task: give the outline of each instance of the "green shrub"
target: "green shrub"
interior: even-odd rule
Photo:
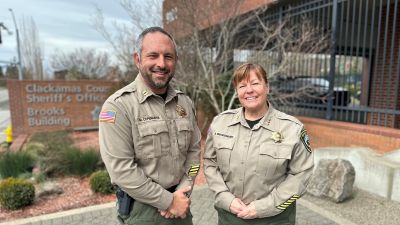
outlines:
[[[92,191],[97,193],[108,194],[114,193],[114,191],[115,191],[110,179],[109,175],[108,175],[107,171],[100,171],[93,173],[90,177],[90,186]]]
[[[69,146],[73,144],[73,140],[72,139],[67,131],[56,131],[54,132],[42,132],[36,133],[31,137],[29,142],[38,142],[48,146],[58,148],[56,147],[63,146]]]
[[[42,143],[36,142],[30,142],[26,144],[25,144],[23,148],[23,152],[24,151],[28,153],[35,159],[39,159],[40,158],[40,154],[41,156],[45,150],[46,146]]]
[[[33,184],[25,180],[12,178],[7,179],[0,182],[0,205],[7,209],[13,210],[21,208],[21,207],[29,205],[33,203],[35,195],[35,190]]]
[[[14,177],[18,177],[21,173],[31,172],[35,162],[34,163],[34,158],[28,153],[24,151],[14,152],[6,151],[8,152],[1,153],[0,156],[0,176],[3,178]]]
[[[38,162],[41,172],[48,176],[55,176],[63,173],[66,169],[66,163],[63,157],[63,152],[69,150],[73,142],[68,132],[64,131],[56,131],[54,132],[44,132],[36,133],[30,137],[29,143],[25,145],[26,150],[38,158]]]
[[[73,146],[73,141],[68,132],[64,131],[58,131],[56,132],[36,133],[30,138],[30,142],[26,146],[26,150],[37,158],[41,172],[47,176],[52,177],[60,175],[77,175],[81,176],[88,175],[95,171],[97,168],[100,158],[98,151],[90,149],[88,150],[81,150]]]
[[[77,148],[70,148],[69,150],[64,152],[64,158],[66,165],[65,173],[73,175],[77,175],[81,176],[88,175],[94,172],[97,168],[98,162],[100,161],[100,157],[97,151],[91,149],[85,150],[81,150]]]

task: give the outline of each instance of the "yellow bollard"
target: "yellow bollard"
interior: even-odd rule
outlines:
[[[10,146],[13,140],[13,134],[11,125],[9,126],[5,129],[6,141],[7,145],[8,143],[8,146]]]

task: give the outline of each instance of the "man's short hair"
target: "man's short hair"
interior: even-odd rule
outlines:
[[[143,40],[145,36],[149,33],[153,33],[158,32],[165,34],[173,43],[175,50],[176,56],[178,55],[177,50],[177,46],[175,41],[171,34],[164,30],[163,28],[155,26],[156,27],[151,27],[147,28],[144,30],[142,32],[138,37],[136,41],[135,48],[135,49],[139,56],[141,55],[143,46]]]

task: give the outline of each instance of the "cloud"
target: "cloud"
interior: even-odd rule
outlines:
[[[117,1],[101,0],[93,1],[95,0],[37,0],[33,1],[19,0],[8,1],[4,0],[0,0],[1,9],[0,10],[0,22],[2,22],[15,33],[7,36],[3,30],[2,34],[3,38],[3,43],[0,47],[0,60],[9,60],[17,55],[16,47],[15,28],[11,15],[7,8],[12,8],[15,14],[17,23],[21,34],[21,22],[24,17],[25,20],[31,18],[35,21],[39,34],[40,41],[43,45],[45,50],[45,58],[49,57],[55,49],[71,50],[82,47],[89,47],[99,49],[108,49],[108,44],[97,31],[96,32],[91,23],[95,10],[95,3],[101,8],[107,21],[110,19],[129,24],[129,17],[123,13],[123,9],[119,5]]]
[[[44,50],[44,60],[48,61],[57,48],[65,52],[72,51],[77,48],[91,48],[112,53],[112,50],[109,44],[93,27],[93,20],[96,10],[96,6],[102,10],[105,21],[105,25],[108,31],[114,36],[116,32],[113,22],[122,25],[126,25],[129,29],[133,29],[131,19],[119,3],[119,1],[111,0],[37,0],[0,0],[0,22],[2,22],[15,33],[12,35],[7,35],[4,31],[2,32],[3,42],[0,46],[0,61],[9,61],[17,57],[15,30],[14,24],[10,12],[7,8],[13,8],[19,28],[22,18],[33,18],[39,31],[39,38]],[[149,2],[135,1],[137,5],[138,10],[143,10],[137,15],[143,15],[143,20],[154,18],[152,10],[147,7],[143,7],[143,4],[149,5]],[[154,8],[161,7],[161,2],[161,0],[157,0],[160,4]],[[137,29],[131,31],[138,33]],[[146,18],[147,14],[151,16]]]
[[[103,41],[87,40],[83,39],[67,38],[59,38],[56,36],[49,36],[45,38],[46,42],[46,51],[50,52],[54,52],[57,49],[61,50],[65,52],[71,51],[78,48],[90,48],[101,49],[105,49],[109,48],[107,43]]]

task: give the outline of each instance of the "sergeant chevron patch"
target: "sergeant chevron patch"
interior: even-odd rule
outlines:
[[[285,202],[278,206],[275,207],[279,209],[281,210],[284,210],[294,202],[301,197],[298,195],[293,195],[292,197]]]
[[[193,177],[197,175],[200,168],[200,165],[193,165],[189,168],[188,175],[188,176]]]

